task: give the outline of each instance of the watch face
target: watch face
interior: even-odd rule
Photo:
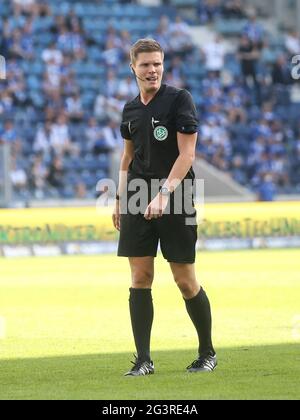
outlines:
[[[161,190],[161,194],[164,195],[169,195],[170,194],[168,188],[164,187],[162,187]]]

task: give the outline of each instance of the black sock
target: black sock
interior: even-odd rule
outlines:
[[[151,289],[142,289],[130,288],[129,304],[132,328],[138,357],[139,361],[146,361],[150,362],[150,340],[152,324],[154,315],[153,304],[152,300]]]
[[[212,343],[211,333],[212,327],[211,309],[209,301],[205,292],[202,288],[197,295],[191,299],[185,299],[186,308],[189,315],[197,331],[199,342],[199,355],[204,355],[208,353],[215,353]]]

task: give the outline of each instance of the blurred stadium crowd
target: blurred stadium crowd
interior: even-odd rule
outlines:
[[[285,32],[279,37],[272,37],[258,21],[254,12],[247,13],[241,0],[198,0],[194,6],[196,19],[191,23],[199,25],[212,25],[216,30],[214,39],[208,43],[195,43],[191,34],[191,26],[179,16],[172,0],[162,2],[156,7],[146,7],[133,1],[109,0],[70,1],[2,0],[0,11],[0,54],[6,58],[7,66],[6,80],[0,80],[0,143],[11,143],[12,149],[11,175],[15,197],[23,199],[52,197],[73,198],[94,198],[96,180],[109,176],[110,152],[123,148],[119,128],[122,109],[126,101],[137,95],[136,82],[129,71],[129,51],[131,44],[141,37],[151,36],[159,41],[166,52],[165,69],[165,82],[191,91],[197,106],[200,120],[198,154],[241,184],[256,192],[262,200],[273,200],[275,193],[300,193],[300,105],[291,96],[296,83],[291,76],[291,57],[300,53],[300,36],[295,31]],[[234,48],[227,50],[228,41]]]

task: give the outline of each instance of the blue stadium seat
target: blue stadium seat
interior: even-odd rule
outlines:
[[[91,109],[93,107],[95,99],[95,93],[90,93],[86,92],[85,94],[84,92],[81,98],[83,107],[89,109]]]
[[[199,4],[199,0],[170,0],[170,4],[175,7],[189,7],[187,8],[193,7],[197,7]]]
[[[215,30],[225,36],[231,36],[233,35],[238,36],[241,34],[246,23],[246,21],[244,20],[221,19],[220,19],[218,19],[215,23]]]
[[[98,47],[91,47],[88,49],[88,53],[87,53],[90,60],[94,61],[94,62],[102,60],[102,50]],[[103,75],[105,71],[105,69],[103,66],[103,72],[101,68],[101,71],[99,66],[99,70]],[[103,39],[104,41],[104,36]]]
[[[235,54],[227,54],[225,58],[225,69],[229,71],[233,76],[239,76],[241,73],[241,68],[240,63],[237,58]]]
[[[37,91],[30,91],[29,93],[29,97],[30,97],[34,105],[35,106],[39,108],[43,108],[45,104],[45,100],[43,95]]]
[[[10,12],[10,7],[8,3],[3,3],[5,4],[1,4],[0,12],[0,16],[2,17],[6,17],[9,16]]]
[[[75,193],[74,189],[75,188],[70,185],[66,185],[62,191],[61,190],[62,198],[66,199],[70,199],[74,198]]]
[[[58,2],[54,4],[52,4],[51,8],[53,12],[54,15],[61,15],[65,16],[69,14],[69,13],[72,8],[72,4],[69,2]]]
[[[108,171],[106,170],[99,170],[99,168],[96,172],[96,179],[97,181],[101,179],[106,178],[108,175]]]
[[[126,64],[121,66],[117,69],[117,72],[118,78],[123,78],[127,77],[131,75],[131,72],[129,66]]]
[[[30,67],[30,73],[35,75],[39,77],[41,77],[45,70],[45,67],[43,62],[39,60],[37,60],[32,63]]]
[[[184,72],[185,76],[189,78],[189,77],[198,78],[203,78],[203,77],[206,73],[206,71],[205,66],[204,66],[200,63],[196,63],[194,64],[189,64],[185,67]]]
[[[277,60],[278,56],[280,53],[279,51],[273,50],[269,48],[270,49],[263,49],[261,58],[263,62],[270,64],[274,63]]]
[[[29,75],[27,79],[27,85],[30,90],[39,90],[41,86],[41,79],[40,79],[33,75]]]
[[[100,170],[108,171],[109,165],[109,160],[107,155],[105,154],[100,154],[98,157],[98,169]]]

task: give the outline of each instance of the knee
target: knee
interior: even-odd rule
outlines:
[[[179,277],[175,277],[174,279],[176,284],[182,293],[185,294],[189,292],[190,291],[191,283],[189,280],[190,279],[185,278],[183,279]]]
[[[186,298],[190,298],[196,295],[199,290],[200,286],[198,284],[195,279],[189,278],[185,278],[175,277],[174,279],[183,296]]]
[[[139,269],[137,270],[133,270],[132,275],[132,287],[137,288],[151,288],[153,282],[153,278],[154,276],[152,270]]]

